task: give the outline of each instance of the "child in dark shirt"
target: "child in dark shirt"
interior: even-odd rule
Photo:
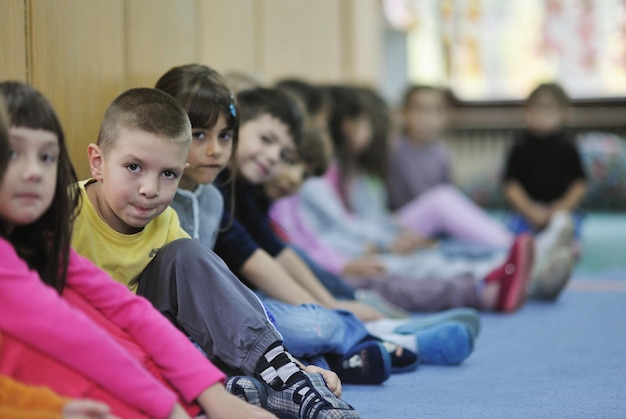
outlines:
[[[564,127],[570,101],[563,88],[555,83],[543,83],[533,90],[525,102],[522,113],[527,127],[521,134],[508,154],[503,177],[505,197],[516,212],[511,219],[509,225],[514,232],[532,231],[530,232],[549,231],[551,226],[561,223],[571,224],[571,229],[555,229],[566,232],[556,239],[563,245],[557,249],[564,264],[573,265],[573,237],[580,235],[580,215],[576,211],[586,192],[586,177],[580,156],[573,139]],[[554,289],[561,289],[567,278],[560,278]],[[553,295],[548,291],[547,296]]]

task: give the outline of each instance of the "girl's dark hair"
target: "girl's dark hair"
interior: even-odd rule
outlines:
[[[2,185],[2,180],[4,177],[4,175],[9,158],[9,149],[10,151],[8,134],[9,126],[9,120],[5,104],[1,95],[0,98],[0,185]]]
[[[297,149],[302,139],[305,120],[305,116],[301,110],[301,106],[295,98],[284,92],[275,88],[256,88],[239,92],[237,97],[240,107],[242,124],[261,116],[267,114],[277,119],[286,125]]]
[[[339,178],[345,181],[350,178],[351,174],[356,170],[359,162],[350,148],[348,139],[345,136],[343,128],[344,122],[349,119],[354,119],[364,116],[369,116],[369,107],[368,102],[361,89],[355,86],[343,85],[333,85],[326,88],[327,93],[331,102],[331,110],[328,123],[329,131],[335,152],[335,156],[340,163],[339,167],[340,169]],[[347,192],[345,185],[340,184],[340,192],[344,197],[344,204],[348,204],[345,198]]]
[[[371,117],[373,136],[370,146],[366,149],[358,159],[359,166],[367,173],[377,177],[382,180],[385,180],[387,176],[389,148],[389,138],[392,133],[393,126],[390,107],[386,101],[376,90],[369,88],[363,88],[362,91],[368,107]]]
[[[237,149],[240,120],[240,114],[235,99],[235,95],[229,90],[223,77],[215,70],[207,66],[199,64],[189,64],[174,67],[161,76],[154,87],[169,94],[180,102],[187,113],[191,122],[192,129],[213,129],[220,115],[225,115],[227,128],[233,131],[233,137],[231,160],[233,160]],[[230,171],[231,196],[233,201],[235,196],[234,190],[236,171]],[[231,202],[231,208],[234,208],[234,202]]]
[[[53,287],[61,294],[65,286],[71,241],[72,226],[80,204],[80,195],[78,190],[76,173],[71,163],[60,123],[51,105],[45,97],[33,87],[21,82],[1,82],[0,87],[0,94],[5,100],[10,120],[10,126],[42,130],[54,133],[57,137],[60,149],[55,192],[51,206],[39,219],[29,225],[15,226],[9,234],[5,225],[1,226],[0,232],[11,242],[19,256],[33,269],[38,272],[43,282]]]
[[[302,101],[309,115],[316,115],[324,109],[326,103],[326,99],[322,90],[315,85],[298,78],[287,78],[279,81],[274,85],[277,89],[282,90],[293,95]]]
[[[154,87],[169,94],[182,104],[188,115],[193,129],[210,129],[214,127],[220,114],[226,117],[227,128],[233,130],[233,147],[236,147],[238,141],[239,115],[234,95],[227,87],[225,81],[218,72],[204,65],[196,64],[189,64],[172,68],[160,77]]]

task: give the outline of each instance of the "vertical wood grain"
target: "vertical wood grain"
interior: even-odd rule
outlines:
[[[86,177],[89,173],[86,152],[87,144],[96,140],[103,114],[110,101],[124,89],[124,64],[123,9],[121,0],[54,0],[30,0],[32,21],[31,30],[32,61],[30,70],[32,84],[46,95],[56,109],[64,129],[72,160],[80,177]]]

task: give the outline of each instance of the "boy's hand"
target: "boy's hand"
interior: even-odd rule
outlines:
[[[547,207],[537,203],[534,203],[528,213],[528,220],[534,228],[540,229],[544,228],[548,223],[552,214],[551,210]]]
[[[214,384],[202,392],[197,399],[207,417],[213,419],[229,419],[234,418],[257,419],[278,419],[274,414],[257,406],[252,405],[237,397],[228,392],[222,384]]]
[[[358,318],[363,321],[369,321],[381,319],[385,317],[382,313],[373,307],[359,301],[343,300],[336,300],[335,305],[330,308],[335,309],[346,310],[351,312]]]
[[[313,365],[308,365],[303,368],[306,372],[313,373],[321,373],[327,386],[336,396],[340,398],[342,394],[342,388],[341,381],[336,373],[332,371]]]
[[[105,404],[97,401],[86,399],[82,399],[78,400],[73,400],[64,405],[62,410],[62,414],[65,419],[119,419],[111,413],[109,407]]]

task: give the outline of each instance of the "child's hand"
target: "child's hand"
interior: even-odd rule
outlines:
[[[65,419],[119,419],[111,413],[109,407],[105,404],[97,401],[86,399],[82,399],[78,400],[72,400],[65,405],[62,410],[62,414]]]
[[[382,313],[373,307],[359,301],[343,300],[337,300],[333,307],[330,308],[351,311],[356,317],[363,321],[369,321],[381,319],[385,317]]]
[[[344,265],[342,272],[342,276],[348,277],[359,278],[380,276],[386,273],[386,269],[383,263],[379,259],[367,256],[361,258],[352,260]]]
[[[429,238],[420,235],[414,232],[405,230],[399,233],[391,244],[389,250],[391,253],[398,254],[407,254],[419,249],[422,248],[432,247],[435,242]]]
[[[207,417],[213,419],[229,419],[234,418],[257,419],[278,419],[274,414],[257,406],[250,404],[228,392],[223,385],[215,384],[203,391],[197,399]]]
[[[535,203],[531,208],[528,214],[528,220],[535,228],[540,229],[544,228],[548,223],[552,214],[549,208],[540,204]]]
[[[336,396],[340,398],[342,394],[342,388],[341,381],[336,373],[332,371],[313,365],[309,365],[303,368],[306,372],[313,373],[321,373],[324,379],[327,386]]]

